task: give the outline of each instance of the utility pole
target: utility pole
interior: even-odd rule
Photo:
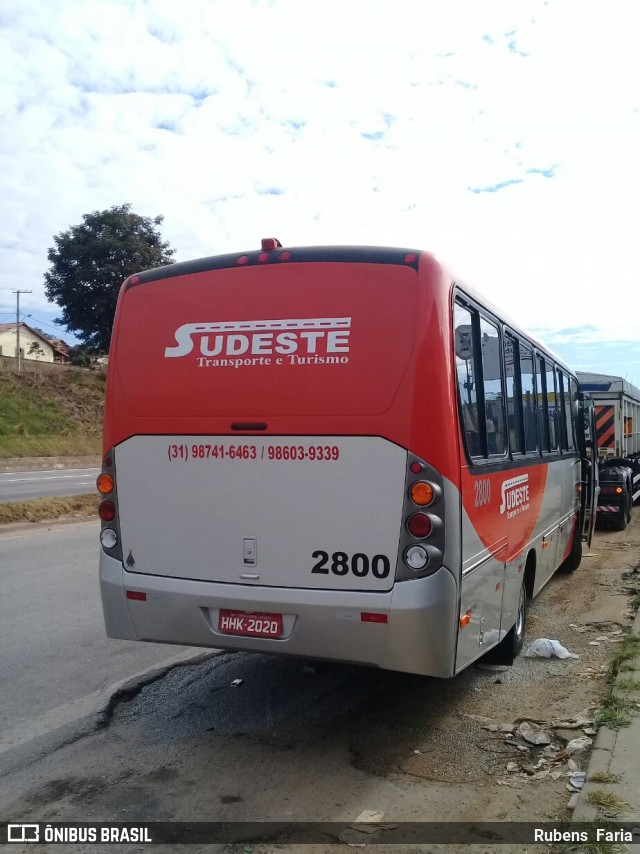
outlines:
[[[16,294],[17,299],[16,318],[17,322],[16,331],[16,346],[17,364],[18,372],[22,371],[21,370],[20,339],[20,294],[32,293],[32,290],[17,290],[12,292]]]

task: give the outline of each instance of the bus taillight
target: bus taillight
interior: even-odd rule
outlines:
[[[421,546],[412,546],[406,550],[404,558],[406,563],[412,570],[419,571],[425,568],[429,559],[427,551]]]
[[[436,469],[424,460],[410,453],[408,457],[405,484],[405,496],[402,513],[403,519],[396,569],[396,581],[414,580],[436,572],[442,564],[444,553],[444,490],[442,477]]]
[[[102,546],[106,549],[112,549],[117,545],[118,539],[116,532],[111,528],[106,527],[102,530],[100,534],[100,541]]]
[[[99,475],[97,479],[96,484],[98,490],[101,494],[106,495],[112,492],[114,487],[114,482],[112,476],[104,472]]]
[[[435,490],[432,484],[425,481],[418,481],[411,486],[410,491],[410,496],[413,503],[419,506],[426,506],[432,503],[435,495]]]
[[[411,535],[417,538],[425,538],[431,533],[432,527],[431,521],[427,515],[422,513],[414,513],[407,521],[407,529]]]
[[[102,499],[98,509],[98,514],[101,521],[100,542],[103,550],[110,556],[118,560],[122,559],[120,539],[118,501],[114,454],[113,449],[103,457],[102,471],[95,482]]]
[[[105,500],[100,503],[98,510],[98,514],[101,519],[108,522],[113,521],[116,515],[116,509],[114,503],[111,501]]]

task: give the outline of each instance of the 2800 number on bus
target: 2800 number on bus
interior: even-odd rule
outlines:
[[[364,553],[356,553],[351,556],[342,552],[335,552],[331,554],[322,550],[315,550],[311,557],[318,560],[311,570],[312,573],[323,574],[332,573],[339,576],[344,576],[350,573],[359,578],[365,578],[370,572],[375,578],[382,579],[388,577],[391,567],[389,558],[385,555],[375,555],[371,558]]]

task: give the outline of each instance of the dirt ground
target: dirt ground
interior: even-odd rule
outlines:
[[[607,666],[631,625],[630,597],[640,583],[640,510],[634,510],[634,520],[624,532],[598,531],[578,570],[573,575],[556,575],[530,606],[525,649],[538,637],[557,640],[579,659],[520,657],[512,668],[480,664],[448,682],[336,665],[317,665],[239,653],[217,656],[195,666],[180,667],[116,706],[107,724],[0,780],[0,797],[21,820],[320,821],[354,822],[364,809],[377,813],[383,822],[428,821],[550,821],[570,818],[571,771],[586,769],[595,731],[594,716],[608,689]],[[273,844],[186,846],[184,852],[219,851],[258,854],[290,850],[332,854],[347,846]],[[442,847],[443,851],[543,852],[547,846],[474,845]],[[383,829],[374,852],[440,851],[437,845],[385,846]],[[156,854],[179,847],[157,845],[148,849]],[[111,847],[111,851],[140,851],[140,846]],[[578,737],[584,746],[573,753],[570,742]],[[228,687],[239,676],[243,688]],[[90,853],[91,847],[78,846],[72,850]]]

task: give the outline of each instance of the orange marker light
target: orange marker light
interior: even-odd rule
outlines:
[[[98,476],[96,483],[98,491],[102,494],[108,494],[113,491],[114,486],[114,482],[112,476],[106,473],[103,473]]]
[[[434,497],[434,489],[428,482],[420,481],[412,485],[410,491],[411,500],[417,505],[421,506],[425,506],[431,503]]]
[[[622,487],[616,487],[616,490],[615,490],[617,494],[621,494],[623,491]]]
[[[462,628],[466,626],[471,622],[471,618],[470,614],[467,613],[460,617],[460,627]]]

